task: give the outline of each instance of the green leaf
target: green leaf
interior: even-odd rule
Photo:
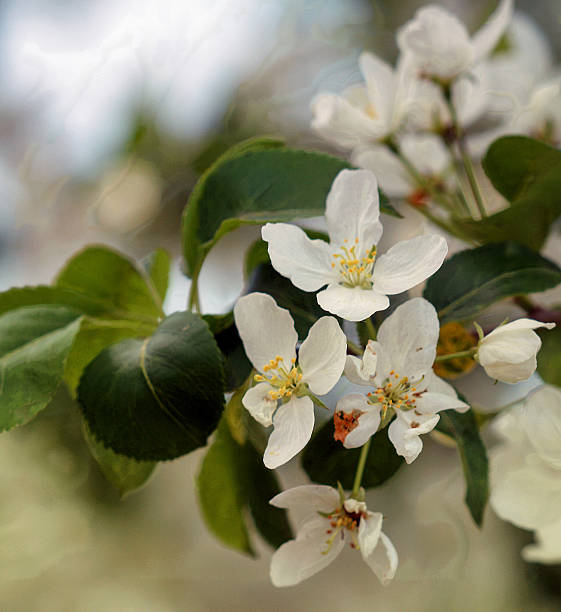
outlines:
[[[495,141],[489,148],[483,161],[483,168],[496,189],[510,202],[510,207],[479,221],[462,220],[459,230],[463,234],[482,242],[500,242],[511,240],[537,250],[541,248],[552,224],[561,215],[561,151],[536,140],[522,136],[506,136]]]
[[[97,316],[118,319],[135,319],[151,323],[157,322],[163,314],[161,298],[148,275],[131,261],[116,251],[100,246],[87,247],[72,258],[59,274],[55,282],[55,287],[71,292],[80,298],[87,299],[90,305],[88,312]]]
[[[86,295],[77,293],[66,289],[41,285],[33,287],[16,287],[0,293],[0,315],[15,309],[28,306],[49,305],[64,305],[84,313],[94,315],[98,314],[99,309],[96,305],[92,304]]]
[[[248,441],[241,445],[233,438],[226,419],[222,419],[217,431],[216,437],[203,460],[197,483],[200,504],[203,516],[210,531],[228,547],[254,555],[249,536],[246,521],[247,508],[251,511],[256,527],[263,536],[273,547],[277,547],[292,536],[285,512],[270,505],[268,500],[281,491],[274,473],[263,466],[262,458]]]
[[[353,449],[347,449],[339,442],[334,440],[334,429],[333,420],[329,419],[318,431],[304,450],[302,457],[302,466],[312,481],[317,483],[329,485],[336,487],[339,481],[345,489],[353,489],[353,482],[361,451],[361,448]],[[378,487],[394,475],[403,463],[403,458],[396,454],[395,449],[388,437],[386,427],[371,437],[371,445],[366,461],[362,484],[366,488]]]
[[[518,244],[507,242],[507,243],[487,245],[458,253],[445,262],[439,270],[428,279],[423,296],[437,308],[441,323],[472,319],[484,309],[499,300],[512,296],[543,291],[555,286],[561,282],[561,269],[553,263],[528,248]]]
[[[557,327],[551,330],[542,330],[539,332],[542,342],[542,346],[537,356],[537,369],[538,373],[545,383],[555,385],[561,388],[561,327],[558,323]]]
[[[84,427],[84,436],[91,453],[98,464],[100,469],[105,477],[117,490],[121,498],[144,485],[153,473],[156,467],[157,463],[153,462],[137,461],[115,453],[111,450],[104,447],[102,443],[98,442],[89,431],[86,424]]]
[[[150,279],[162,304],[165,299],[167,293],[171,260],[169,253],[162,248],[158,248],[142,261],[143,267]]]
[[[280,307],[288,309],[292,315],[300,340],[304,340],[310,328],[319,318],[328,314],[318,305],[315,293],[305,292],[295,287],[290,280],[278,274],[270,264],[260,264],[253,272],[247,292],[262,292],[271,295]]]
[[[5,431],[28,422],[49,404],[62,380],[67,358],[82,321],[80,313],[63,306],[48,305],[23,307],[0,315],[0,431]]]
[[[90,430],[97,439],[115,452],[137,460],[154,461],[176,458],[206,444],[207,437],[215,428],[223,408],[223,371],[221,355],[208,327],[198,315],[187,311],[171,315],[162,322],[151,337],[145,340],[127,339],[104,349],[85,369],[78,390],[78,398]]]
[[[182,242],[187,274],[191,277],[196,277],[206,255],[217,241],[225,234],[244,224],[261,224],[271,221],[289,221],[294,219],[322,215],[325,209],[325,201],[333,180],[342,169],[351,167],[346,161],[320,153],[288,149],[284,147],[277,141],[264,143],[258,138],[238,145],[224,154],[200,178],[190,197],[183,216]],[[398,214],[387,203],[386,198],[382,198],[382,210],[390,214]]]
[[[475,415],[472,410],[462,414],[452,410],[440,411],[440,419],[436,429],[452,438],[456,441],[466,483],[466,493],[465,500],[473,519],[478,526],[482,525],[484,513],[489,494],[488,469],[488,461],[485,447],[480,437]]]

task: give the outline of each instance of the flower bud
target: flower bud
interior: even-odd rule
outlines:
[[[541,327],[552,329],[556,323],[542,323],[531,319],[523,318],[498,327],[480,340],[476,356],[477,360],[484,369],[488,376],[502,382],[515,383],[528,379],[535,370],[537,365],[536,356],[541,346],[540,337],[532,330]]]

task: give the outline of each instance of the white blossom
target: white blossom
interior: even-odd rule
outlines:
[[[516,383],[528,379],[534,372],[537,366],[536,356],[541,346],[541,341],[538,335],[532,330],[542,327],[549,329],[555,327],[555,323],[543,323],[524,318],[499,326],[479,341],[477,352],[475,357],[489,377],[508,383]]]
[[[509,23],[512,11],[512,0],[501,0],[500,4],[484,25],[471,37],[463,23],[447,10],[437,5],[430,5],[423,7],[416,12],[415,17],[399,29],[397,35],[398,46],[407,59],[415,66],[420,76],[430,78],[435,78],[448,83],[458,76],[465,73],[482,60],[493,50]]]
[[[537,544],[526,546],[522,553],[526,560],[547,563],[561,563],[561,390],[552,386],[543,386],[529,394],[523,406],[518,406],[500,415],[493,424],[494,431],[500,436],[501,442],[491,453],[491,493],[490,502],[493,509],[500,517],[522,528],[535,531]]]
[[[293,488],[283,492],[271,499],[270,503],[278,508],[299,509],[310,513],[298,531],[296,539],[286,542],[274,553],[271,561],[270,574],[273,584],[279,587],[295,585],[310,577],[331,563],[343,549],[346,541],[353,548],[359,550],[364,560],[384,586],[394,578],[398,563],[397,552],[388,537],[381,531],[383,519],[381,512],[369,512],[364,502],[351,498],[343,499],[337,491],[331,487],[322,485],[308,485]]]
[[[328,316],[323,317],[315,322],[301,346],[297,361],[296,346],[298,339],[293,320],[288,311],[279,307],[270,295],[259,293],[253,293],[239,299],[234,309],[235,320],[246,354],[259,374],[254,377],[259,383],[248,390],[244,396],[242,402],[251,415],[265,427],[273,425],[274,429],[270,436],[264,455],[264,464],[271,469],[286,463],[302,449],[310,439],[314,423],[314,407],[308,391],[318,395],[327,394],[340,379],[346,358],[346,338],[335,318]]]
[[[445,238],[433,234],[419,236],[396,244],[380,257],[375,249],[382,234],[382,226],[379,219],[379,201],[377,179],[371,172],[364,170],[342,170],[335,179],[328,196],[326,206],[326,217],[330,242],[309,239],[303,230],[297,226],[283,223],[267,224],[262,228],[262,238],[269,243],[268,249],[272,265],[281,274],[289,278],[297,288],[314,293],[326,285],[317,295],[318,304],[325,310],[351,321],[363,320],[377,311],[387,308],[389,303],[388,295],[401,293],[415,286],[433,274],[441,265],[447,253],[447,244]]]
[[[427,433],[435,427],[440,418],[438,412],[450,409],[465,412],[470,407],[458,399],[453,387],[435,375],[432,369],[439,333],[438,317],[433,306],[422,298],[414,298],[398,307],[380,326],[376,341],[369,340],[362,359],[348,355],[344,375],[353,383],[371,388],[367,394],[355,393],[345,396],[338,402],[335,415],[335,435],[348,449],[362,446],[378,429],[382,423],[387,423],[395,414],[395,418],[389,426],[388,435],[398,454],[404,457],[407,463],[414,461],[420,453],[423,445],[420,435]]]

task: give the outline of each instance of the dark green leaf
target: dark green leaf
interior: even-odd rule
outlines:
[[[99,308],[96,304],[92,304],[86,294],[81,294],[61,288],[40,285],[33,287],[16,287],[0,293],[0,314],[19,308],[29,306],[56,304],[57,305],[64,305],[87,314],[96,315],[99,313]]]
[[[434,305],[442,322],[471,319],[496,301],[515,295],[539,292],[555,286],[561,282],[561,269],[553,263],[528,248],[518,244],[507,242],[507,243],[487,245],[458,253],[445,262],[439,270],[428,279],[423,296]]]
[[[478,527],[482,525],[484,513],[489,494],[488,469],[488,461],[485,447],[480,437],[476,419],[472,410],[462,414],[452,410],[440,411],[440,419],[436,429],[452,438],[456,441],[459,454],[461,459],[466,485],[466,492],[465,501],[474,520]]]
[[[80,382],[78,398],[90,430],[97,439],[117,453],[139,460],[154,461],[175,458],[206,444],[206,439],[216,426],[223,407],[223,372],[221,355],[207,326],[198,315],[188,312],[174,313],[162,322],[152,336],[145,340],[125,340],[102,351],[86,368]]]
[[[561,151],[536,140],[521,136],[506,136],[494,142],[490,147],[483,161],[483,168],[496,189],[510,202],[510,207],[479,221],[462,220],[459,231],[481,242],[501,242],[509,240],[523,244],[535,250],[539,250],[543,244],[551,226],[561,213]]]
[[[162,303],[165,299],[167,293],[171,260],[169,253],[162,248],[158,248],[141,262],[152,283]]]
[[[543,330],[539,332],[542,340],[542,346],[537,356],[537,369],[538,373],[545,383],[555,385],[561,388],[561,326],[558,326],[552,330]]]
[[[325,201],[333,180],[342,169],[351,167],[348,163],[340,159],[319,153],[284,148],[278,141],[264,145],[259,138],[241,144],[228,151],[202,175],[191,195],[183,216],[182,242],[187,274],[192,277],[197,275],[206,254],[222,236],[243,224],[261,224],[270,221],[289,221],[294,219],[322,215],[325,209]],[[396,214],[383,197],[382,210],[390,214]]]
[[[74,256],[66,265],[56,279],[55,287],[71,292],[88,300],[90,304],[89,313],[117,319],[135,319],[153,323],[163,315],[161,298],[148,276],[131,261],[119,253],[100,245],[86,248]]]
[[[48,405],[62,381],[67,358],[82,321],[79,312],[62,306],[48,305],[23,307],[0,315],[0,431],[8,430],[16,426],[26,424]]]
[[[84,427],[84,436],[92,455],[98,464],[100,469],[105,477],[117,490],[121,498],[144,485],[153,473],[157,464],[153,462],[138,461],[115,453],[111,450],[106,448],[91,435],[86,425]]]
[[[273,547],[277,547],[292,536],[285,512],[270,505],[269,500],[278,493],[280,489],[274,472],[264,467],[261,456],[257,453],[249,441],[242,444],[237,443],[233,437],[227,420],[223,418],[218,428],[215,440],[209,449],[203,461],[197,481],[199,497],[202,513],[209,528],[219,540],[231,548],[253,554],[245,519],[246,512],[249,507],[258,530]]]
[[[318,430],[304,450],[302,457],[302,466],[312,481],[317,483],[336,486],[339,481],[345,489],[352,489],[354,477],[362,448],[352,449],[345,449],[342,444],[334,439],[334,429],[333,420],[331,419]],[[383,428],[371,438],[371,445],[367,458],[362,483],[365,488],[377,487],[387,481],[399,468],[403,462],[403,458],[397,455],[394,447],[387,436],[387,428]]]

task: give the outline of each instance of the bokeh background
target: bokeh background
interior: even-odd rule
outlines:
[[[0,1],[0,288],[49,282],[67,258],[84,244],[103,241],[139,259],[159,245],[168,249],[176,259],[167,312],[185,308],[188,285],[180,270],[179,219],[196,178],[226,147],[257,133],[281,135],[293,146],[329,150],[310,130],[310,100],[322,90],[338,91],[360,79],[356,57],[367,48],[393,61],[397,53],[393,32],[424,3],[415,0],[28,0]],[[383,589],[356,554],[345,554],[334,566],[298,587],[280,590],[269,585],[269,548],[259,541],[257,561],[225,549],[208,533],[197,509],[194,482],[203,451],[160,466],[146,487],[121,501],[104,480],[82,441],[78,411],[64,392],[30,427],[0,435],[0,610],[8,612],[139,612],[283,610],[343,610],[551,611],[561,609],[560,568],[525,564],[518,553],[531,536],[498,520],[489,508],[482,531],[474,526],[463,504],[463,481],[455,451],[428,439],[422,457],[368,497],[371,506],[386,516],[385,529],[401,554],[397,578]],[[241,263],[243,248],[258,236],[258,229],[246,228],[228,236],[210,256],[200,282],[204,311],[226,312],[242,287]],[[545,34],[555,64],[561,55],[561,3],[557,0],[517,0],[516,8],[530,16]],[[442,1],[475,30],[496,4],[487,0]],[[295,461],[279,472],[285,487],[306,482]]]

